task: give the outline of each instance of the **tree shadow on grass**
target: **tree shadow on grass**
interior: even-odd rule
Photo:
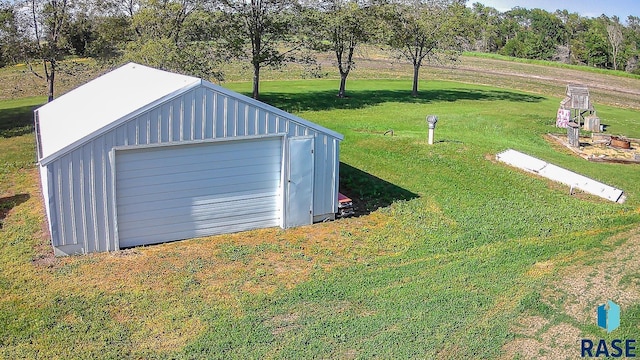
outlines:
[[[502,90],[462,89],[442,89],[421,92],[418,97],[411,97],[411,91],[399,90],[360,90],[348,91],[348,98],[337,98],[335,90],[311,91],[295,93],[275,92],[266,92],[260,95],[262,101],[288,112],[315,111],[342,109],[358,109],[389,102],[395,102],[415,104],[425,104],[439,102],[453,102],[463,100],[490,101],[533,102],[541,102],[545,97]]]
[[[33,122],[33,111],[37,106],[23,106],[19,107],[4,109],[0,109],[0,137],[7,138],[24,135],[32,132],[34,127]]]
[[[362,215],[366,215],[380,208],[389,206],[394,202],[398,200],[411,200],[419,197],[419,195],[377,177],[340,161],[340,192],[353,200],[357,216]]]
[[[0,229],[2,229],[4,220],[10,210],[19,205],[29,200],[30,196],[29,194],[18,194],[13,196],[0,198]]]

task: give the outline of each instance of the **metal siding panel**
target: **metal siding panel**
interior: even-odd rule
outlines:
[[[226,118],[227,108],[226,110],[227,104],[227,97],[216,93],[216,106],[215,129],[215,138],[221,138],[225,137],[225,128]]]
[[[324,211],[327,207],[327,194],[328,180],[332,178],[327,179],[327,169],[328,171],[327,162],[328,157],[327,144],[327,139],[326,135],[321,135],[316,138],[314,151],[315,155],[314,204],[314,215],[318,214],[319,215],[324,214]]]
[[[63,168],[64,157],[52,163],[54,176],[54,187],[51,188],[54,190],[54,198],[57,206],[56,209],[58,229],[57,243],[53,245],[58,246],[67,245],[66,232],[68,225],[65,223],[67,220],[69,212],[66,212],[68,205],[66,200],[69,197],[65,197],[63,185],[65,176]]]
[[[193,131],[192,116],[191,98],[188,94],[184,94],[180,99],[180,141],[188,141],[193,140],[192,131]]]
[[[88,252],[102,251],[99,242],[99,238],[97,230],[97,212],[95,188],[95,158],[93,146],[93,143],[89,143],[84,148],[83,153],[84,155],[83,164],[85,180],[84,181],[84,202],[86,218],[85,225],[86,227],[85,234]]]
[[[115,139],[111,136],[105,136],[104,158],[103,162],[104,172],[104,183],[103,187],[104,195],[105,217],[108,221],[107,228],[107,238],[109,241],[110,249],[117,250],[116,242],[115,223],[113,216],[115,212],[113,204],[114,193],[113,192],[113,182],[111,157],[112,149],[117,145],[114,143]]]
[[[195,92],[193,96],[193,107],[192,111],[193,123],[193,139],[197,139],[200,140],[204,139],[205,127],[205,120],[204,122],[205,114],[205,93],[203,88],[198,88]]]
[[[168,104],[164,104],[160,109],[159,114],[160,127],[159,138],[159,143],[165,143],[170,141],[171,135],[171,122],[170,124],[171,109]]]
[[[243,117],[244,121],[244,130],[243,134],[246,135],[250,135],[251,130],[251,126],[248,124],[251,124],[249,120],[249,116],[251,108],[252,107],[247,104],[243,104],[244,106],[244,113]]]
[[[237,100],[227,98],[227,113],[225,117],[225,137],[233,137],[237,136],[236,134],[237,120],[237,110],[236,108],[237,104]]]
[[[70,214],[73,238],[74,243],[81,244],[83,240],[78,235],[78,230],[82,231],[82,229],[78,229],[79,223],[82,223],[81,213],[79,203],[80,197],[78,193],[79,187],[74,184],[74,179],[79,179],[78,169],[77,152],[75,153],[71,153],[69,161],[69,176],[66,180],[66,184],[69,188],[69,194]]]
[[[78,169],[79,175],[79,183],[77,184],[80,197],[79,201],[80,209],[80,215],[82,220],[81,225],[83,243],[85,251],[90,252],[95,251],[93,245],[93,237],[90,238],[90,229],[92,221],[91,205],[90,174],[90,157],[91,153],[90,144],[82,146],[78,151],[79,157],[79,165]]]
[[[257,134],[267,134],[267,121],[268,113],[262,109],[258,109],[257,113]]]
[[[76,243],[72,234],[72,230],[71,215],[72,217],[69,189],[68,185],[69,173],[69,166],[68,161],[69,155],[65,155],[59,160],[58,175],[58,191],[57,195],[59,204],[60,204],[59,211],[61,226],[61,245],[75,245]]]
[[[148,143],[153,144],[158,143],[161,136],[160,125],[161,123],[159,119],[160,112],[157,108],[152,110],[148,113],[149,119],[149,139]]]
[[[257,133],[257,109],[253,107],[249,107],[247,110],[247,135],[256,135]]]
[[[187,105],[185,111],[185,116],[189,119],[190,126],[189,139],[192,140],[200,138],[195,136],[198,131],[196,127],[196,94],[192,91],[189,95],[188,102],[184,104]]]
[[[339,182],[339,167],[340,159],[339,161],[340,145],[340,141],[335,138],[331,138],[333,145],[333,151],[331,164],[333,169],[332,173],[333,175],[333,185],[330,196],[331,196],[332,212],[335,213],[338,211],[338,204]]]
[[[48,216],[49,216],[49,227],[52,240],[52,244],[54,247],[61,243],[60,236],[59,227],[58,210],[56,206],[57,202],[55,191],[56,185],[56,174],[54,170],[54,163],[47,164],[46,169],[46,174],[42,178],[46,183],[45,190],[43,193],[45,196],[45,204]]]
[[[149,113],[146,113],[133,120],[136,124],[137,128],[137,135],[136,144],[148,144],[149,122]]]
[[[207,91],[205,99],[204,119],[205,123],[204,126],[205,130],[204,137],[206,139],[210,139],[214,138],[214,134],[215,114],[214,109],[215,99],[215,95],[212,91]]]
[[[88,223],[89,225],[87,230],[91,245],[94,251],[102,251],[106,247],[101,245],[101,238],[99,230],[100,226],[99,224],[100,218],[98,210],[98,200],[99,188],[97,187],[98,183],[96,176],[98,173],[98,169],[96,169],[96,163],[99,163],[99,156],[96,156],[96,150],[99,155],[101,153],[101,149],[95,149],[95,142],[91,142],[87,152],[88,156],[85,161],[89,167],[87,175],[88,190],[86,192],[88,195],[88,209],[89,219]]]
[[[126,139],[125,130],[124,126],[120,126],[115,129],[115,130],[116,145],[120,146],[123,145],[127,145],[129,144],[125,143]]]
[[[272,138],[177,146],[119,151],[116,155],[117,178],[118,229],[122,246],[129,246],[154,243],[249,229],[259,227],[280,225],[281,212],[281,177],[282,141],[280,136]],[[183,166],[162,166],[166,161],[181,162],[191,171],[182,173]],[[148,176],[143,175],[146,168],[151,172]]]
[[[181,140],[185,141],[189,141],[193,140],[193,110],[192,103],[193,99],[190,93],[184,93],[180,100],[181,106],[181,122]]]
[[[236,136],[243,136],[247,135],[247,106],[246,104],[241,102],[237,102],[236,117]]]
[[[138,139],[138,126],[137,121],[131,121],[126,124],[126,139],[127,137],[126,143],[132,145],[139,144]]]
[[[267,133],[272,134],[278,133],[277,132],[277,118],[274,114],[270,113],[268,114],[267,125]]]
[[[296,131],[297,129],[297,125],[294,123],[290,121],[288,122],[287,133],[289,137],[295,137],[297,133]]]
[[[287,132],[287,125],[289,120],[285,118],[280,117],[279,119],[278,117],[278,133]]]
[[[91,142],[91,163],[90,167],[91,187],[91,208],[93,233],[96,251],[106,251],[108,242],[105,229],[107,221],[107,215],[104,211],[104,196],[103,192],[104,174],[103,165],[104,141],[101,137]]]
[[[183,140],[183,104],[182,97],[173,100],[171,104],[171,138],[170,136],[171,141],[179,141]]]

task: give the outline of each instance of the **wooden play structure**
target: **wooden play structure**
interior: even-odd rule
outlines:
[[[591,101],[589,90],[585,85],[575,84],[571,84],[567,86],[565,99],[561,101],[557,116],[556,126],[564,128],[568,128],[570,123],[576,123],[578,128],[584,124],[584,130],[595,132],[600,132],[600,119],[597,117],[595,109]]]

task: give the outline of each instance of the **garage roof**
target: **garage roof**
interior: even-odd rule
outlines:
[[[197,78],[154,69],[134,63],[129,63],[73,90],[37,109],[40,135],[41,158],[45,159],[70,146],[79,145],[77,142],[107,127],[116,121],[141,109],[150,104],[184,90],[200,84],[201,80]]]
[[[287,113],[279,109],[198,78],[169,72],[134,63],[129,63],[79,87],[44,105],[36,110],[36,120],[39,125],[40,162],[44,165],[99,135],[112,129],[147,110],[195,87],[202,86],[239,99],[247,103],[261,108],[342,140],[343,135]]]

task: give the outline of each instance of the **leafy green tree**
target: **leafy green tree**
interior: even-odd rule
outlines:
[[[627,25],[624,30],[626,42],[625,53],[627,60],[625,70],[629,72],[637,73],[640,72],[639,61],[640,63],[640,17],[634,16],[629,16],[627,19]]]
[[[527,47],[528,57],[534,59],[539,59],[550,60],[556,52],[557,46],[563,43],[564,37],[564,27],[560,19],[545,10],[537,9],[530,10],[530,26],[526,43]]]
[[[575,40],[578,34],[584,30],[583,22],[583,18],[577,13],[570,13],[566,10],[556,10],[555,16],[563,23],[564,29],[563,33],[564,35],[563,43],[567,48],[568,53],[567,55],[567,59],[569,63],[573,63],[577,62],[575,56],[573,49]]]
[[[448,61],[456,59],[461,50],[461,42],[464,29],[461,25],[465,1],[439,0],[404,1],[400,0],[381,6],[386,22],[386,33],[385,37],[387,44],[398,52],[400,57],[412,63],[413,67],[413,75],[412,96],[418,96],[419,71],[425,59],[437,61]]]
[[[607,68],[609,64],[609,57],[608,42],[606,28],[606,21],[603,17],[596,19],[590,19],[587,23],[588,30],[583,34],[584,39],[585,53],[587,65],[602,68]]]
[[[124,59],[141,63],[166,70],[207,78],[222,79],[222,74],[219,67],[223,59],[219,57],[216,47],[206,40],[220,36],[218,32],[203,34],[194,34],[193,24],[199,24],[199,18],[208,15],[201,2],[194,0],[147,0],[140,2],[140,6],[133,14],[131,20],[132,34],[136,33],[133,41],[127,42],[124,51]]]
[[[131,19],[126,15],[121,14],[117,15],[110,15],[93,18],[91,22],[92,26],[91,40],[86,49],[86,54],[100,61],[105,62],[118,58],[123,55],[126,45],[130,42],[135,40],[136,36],[135,30],[133,29]]]
[[[334,53],[341,80],[337,97],[342,98],[346,96],[346,81],[349,74],[355,65],[353,57],[357,47],[371,38],[373,30],[372,21],[368,16],[366,7],[354,0],[327,0],[318,3],[318,9],[311,9],[311,16],[308,24],[312,27],[311,31],[315,36],[313,47],[318,50],[330,50]]]
[[[28,46],[33,44],[20,29],[19,25],[20,21],[15,5],[7,2],[0,2],[0,67],[10,64],[16,63],[23,59],[22,55]]]
[[[90,19],[85,13],[79,13],[70,23],[66,35],[68,39],[70,47],[72,53],[79,56],[85,56],[89,54],[89,49],[96,36],[94,32],[92,19]]]
[[[471,29],[471,34],[476,34],[477,43],[475,45],[476,49],[483,52],[494,52],[498,50],[499,46],[505,44],[500,39],[500,26],[502,21],[500,12],[494,8],[486,6],[477,2],[472,5],[472,11],[471,15],[473,18],[470,23]]]
[[[253,69],[253,88],[252,95],[254,99],[259,99],[260,70],[265,66],[279,66],[285,61],[292,58],[295,52],[301,49],[306,39],[296,36],[297,30],[301,28],[300,15],[301,7],[297,0],[222,0],[227,15],[225,32],[221,35],[226,38],[227,48],[236,52],[238,56],[248,59]]]

